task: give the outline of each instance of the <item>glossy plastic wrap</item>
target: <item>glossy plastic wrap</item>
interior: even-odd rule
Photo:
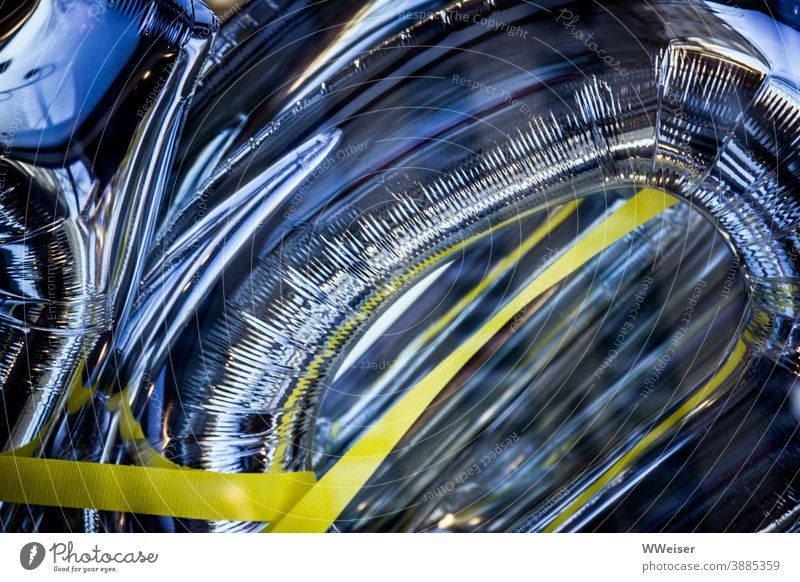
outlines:
[[[121,3],[102,12],[96,35],[130,40],[129,52],[107,60],[112,94],[76,83],[73,94],[40,92],[66,109],[64,124],[35,125],[23,107],[28,132],[6,133],[3,221],[4,339],[0,371],[9,450],[45,435],[37,455],[121,464],[143,464],[142,443],[125,438],[113,403],[122,391],[148,445],[175,464],[228,474],[311,470],[321,477],[407,393],[597,224],[645,188],[662,190],[680,201],[608,247],[522,310],[458,371],[338,517],[332,529],[346,531],[753,531],[798,529],[798,349],[798,199],[800,91],[792,57],[800,48],[791,12],[781,5],[674,1],[581,3],[504,1],[462,2],[265,3],[252,0],[229,11],[210,50],[211,15],[173,4]],[[259,531],[264,523],[195,520],[111,512],[17,508],[3,506],[5,529],[79,528],[115,531]],[[82,55],[80,26],[42,25],[45,9],[91,24],[91,4],[42,4],[18,17],[19,29],[0,50],[15,57],[33,36],[56,30],[77,47],[70,79],[96,74],[99,51]],[[3,84],[44,70],[4,56]],[[18,87],[1,103],[4,123],[13,119]],[[144,34],[169,7],[169,25]],[[56,328],[42,322],[57,309]],[[117,79],[129,79],[131,101]],[[139,54],[158,55],[158,67]]]
[[[99,456],[104,441],[96,435],[75,435],[64,411],[75,411],[114,351],[114,329],[129,316],[144,266],[142,250],[149,246],[190,93],[208,51],[217,20],[205,7],[187,2],[119,2],[115,3],[39,1],[22,4],[2,21],[3,32],[0,47],[0,130],[3,139],[0,211],[0,269],[2,301],[0,371],[1,409],[0,438],[6,451],[30,445],[59,458]],[[41,512],[3,504],[3,519],[27,528],[37,528]]]

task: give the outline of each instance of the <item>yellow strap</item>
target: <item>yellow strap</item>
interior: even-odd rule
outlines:
[[[487,275],[468,293],[460,300],[444,315],[431,326],[420,338],[419,343],[425,344],[438,334],[454,319],[491,285],[523,256],[535,247],[575,212],[579,202],[570,202],[565,205],[556,213],[551,218],[549,217],[526,238],[519,247],[499,261]]]
[[[288,514],[265,530],[275,532],[326,532],[332,524],[404,435],[439,393],[479,350],[525,307],[553,286],[568,276],[612,244],[674,204],[676,199],[659,190],[647,188],[640,192],[591,230],[546,269],[481,328],[438,365],[391,408],[310,490],[291,510]]]
[[[554,532],[583,507],[595,495],[603,488],[619,476],[632,464],[635,459],[652,445],[673,426],[697,410],[704,403],[705,399],[713,395],[726,379],[732,375],[743,360],[747,352],[745,344],[739,339],[733,351],[722,368],[697,392],[672,414],[649,432],[607,470],[603,473],[578,497],[556,516],[544,531],[549,532]]]
[[[449,255],[457,248],[465,248],[490,232],[518,223],[521,218],[532,215],[539,209],[530,209],[522,213],[492,226],[488,231],[476,233],[461,240],[458,244],[442,249],[428,257],[413,269],[404,273],[391,282],[384,290],[380,290],[358,307],[358,315],[351,318],[339,327],[336,333],[319,349],[317,354],[307,367],[285,402],[284,407],[290,409],[298,406],[300,401],[314,382],[320,379],[325,365],[329,360],[331,353],[339,351],[340,347],[360,320],[381,304],[392,293],[388,289],[400,288],[415,275]],[[292,415],[287,414],[281,419],[277,431],[280,439],[273,458],[272,469],[282,470],[288,448],[291,442],[287,435],[294,421]],[[523,244],[519,251],[522,252],[526,245],[533,246],[546,236],[549,231],[566,219],[576,202],[568,204],[566,209],[553,218],[548,220],[549,224],[539,227]],[[488,287],[492,277],[500,276],[501,272],[495,271],[489,275]],[[430,340],[431,335],[421,337],[419,344]],[[513,262],[513,257],[506,257],[503,262]],[[452,314],[447,314],[441,328],[449,322],[445,319]],[[341,427],[332,427],[333,434]],[[469,296],[464,306],[470,301]]]
[[[406,349],[410,353],[417,354],[423,346],[439,334],[475,300],[517,263],[520,259],[534,248],[575,212],[581,201],[576,201],[565,204],[551,216],[549,209],[547,218],[529,234],[517,248],[505,256],[486,274],[484,278],[444,314],[440,317]],[[330,435],[335,438],[342,427],[338,422],[331,426]],[[382,373],[379,382],[390,371],[386,370]]]
[[[283,515],[314,483],[314,474],[309,472],[250,474],[227,474],[191,469],[171,469],[19,457],[5,455],[0,457],[0,500],[17,503],[128,512],[209,520],[273,521]]]
[[[39,443],[35,440],[23,447],[0,454],[0,501],[48,506],[82,508],[199,519],[270,522],[281,516],[299,500],[316,480],[312,472],[249,474],[225,474],[182,467],[165,458],[148,443],[139,423],[134,419],[125,390],[110,398],[109,405],[110,410],[119,409],[119,428],[121,439],[131,447],[137,461],[145,467],[33,458],[28,458]]]
[[[38,444],[36,440],[23,447],[0,454],[0,501],[38,505],[92,509],[210,520],[252,521],[267,522],[278,518],[296,503],[316,480],[312,472],[252,474],[226,474],[182,467],[165,458],[149,444],[129,405],[126,390],[112,397],[108,403],[111,410],[119,409],[119,429],[122,440],[128,444],[139,463],[147,467],[127,466],[60,460],[28,458]]]
[[[119,409],[119,431],[122,440],[130,446],[137,461],[145,467],[33,458],[28,458],[37,444],[36,440],[23,447],[0,454],[0,501],[38,505],[92,509],[210,520],[250,521],[269,522],[281,516],[299,500],[316,480],[312,472],[281,473],[229,474],[185,468],[169,461],[149,444],[128,403],[128,391],[124,390],[110,398],[108,405],[110,410]]]
[[[44,436],[49,429],[52,423],[52,417],[44,426],[42,430],[30,441],[24,445],[12,450],[0,452],[0,457],[14,455],[22,457],[31,457],[36,451],[44,442]]]
[[[93,391],[84,387],[80,380],[85,362],[82,360],[75,371],[69,384],[66,410],[71,414],[76,412],[90,400]],[[51,416],[36,435],[27,443],[9,451],[0,452],[0,456],[5,455],[11,455],[31,457],[45,441],[56,416]]]
[[[140,424],[135,418],[129,402],[129,390],[125,389],[111,397],[107,405],[110,410],[119,410],[118,423],[118,429],[121,439],[127,446],[134,459],[134,464],[143,466],[170,469],[186,469],[166,458],[149,443]]]

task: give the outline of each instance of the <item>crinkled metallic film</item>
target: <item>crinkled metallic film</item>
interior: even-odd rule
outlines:
[[[800,33],[796,1],[602,0],[591,2],[504,0],[249,0],[203,4],[197,0],[40,0],[0,3],[0,468],[0,524],[6,532],[344,531],[349,532],[800,531],[800,325]],[[176,475],[207,485],[181,489]],[[97,477],[77,480],[81,466]]]

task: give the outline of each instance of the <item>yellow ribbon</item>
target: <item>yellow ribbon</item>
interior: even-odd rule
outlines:
[[[535,247],[568,218],[573,214],[578,206],[578,202],[571,202],[566,204],[551,218],[546,219],[543,224],[534,230],[515,250],[498,262],[488,274],[468,293],[461,299],[427,330],[418,341],[423,344],[429,341],[439,333],[491,285],[523,256]]]
[[[739,338],[734,349],[723,366],[712,377],[703,387],[667,418],[650,431],[608,469],[604,472],[578,497],[562,510],[546,528],[544,532],[553,532],[557,530],[590,501],[600,490],[622,474],[633,462],[637,457],[651,446],[673,426],[693,413],[704,403],[705,399],[713,395],[726,379],[732,376],[743,360],[747,352],[745,344]]]
[[[240,474],[230,474],[192,469],[180,466],[167,459],[149,444],[140,425],[134,418],[125,390],[110,399],[108,406],[111,410],[119,409],[119,430],[121,439],[130,446],[138,462],[147,466],[129,466],[35,458],[29,458],[39,443],[37,439],[20,448],[0,454],[0,501],[37,505],[92,509],[197,519],[270,522],[281,516],[299,500],[316,480],[312,472]]]
[[[553,286],[564,279],[612,244],[674,204],[678,200],[661,191],[647,187],[602,221],[557,259],[481,328],[439,364],[403,397],[358,441],[336,463],[283,518],[269,526],[265,531],[278,532],[326,532],[336,519],[432,401],[463,367],[519,312]]]
[[[128,512],[209,520],[273,521],[283,515],[314,483],[314,474],[309,472],[249,474],[225,474],[200,470],[129,466],[1,455],[0,460],[0,499],[7,502],[28,504]]]
[[[396,403],[316,484],[311,472],[243,474],[227,474],[183,468],[166,459],[150,446],[132,414],[124,392],[110,406],[119,408],[119,428],[122,439],[136,447],[138,461],[149,466],[127,466],[46,459],[25,458],[26,449],[0,454],[0,500],[9,502],[105,510],[212,520],[233,520],[271,522],[269,532],[323,532],[327,530],[432,401],[481,348],[529,304],[615,242],[674,204],[676,199],[658,190],[644,189],[596,226],[555,261],[480,329],[462,344]],[[647,435],[565,510],[549,527],[554,530],[601,488],[618,476],[636,456],[652,444],[673,424],[688,414],[733,371],[746,351],[740,341],[731,358],[711,381],[677,411]],[[575,207],[571,204],[556,217],[561,222]],[[536,244],[541,239],[537,235],[529,243]]]

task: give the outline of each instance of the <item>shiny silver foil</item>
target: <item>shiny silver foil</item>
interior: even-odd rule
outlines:
[[[65,3],[35,3],[3,37],[0,85],[6,176],[1,203],[4,311],[0,359],[6,451],[43,435],[37,455],[112,463],[136,462],[135,452],[120,436],[109,398],[124,389],[150,444],[177,464],[221,472],[326,471],[401,396],[595,223],[643,187],[660,188],[681,202],[616,243],[525,310],[457,375],[341,515],[333,529],[343,531],[791,531],[798,528],[798,316],[797,255],[800,91],[793,58],[800,45],[793,14],[782,3],[654,2],[263,2],[250,0],[223,14],[220,28],[200,3]],[[1,516],[6,530],[259,531],[265,525],[3,505]],[[48,48],[29,49],[42,35],[61,35],[77,58],[48,74],[74,81],[50,86],[45,68],[24,63],[24,54],[44,63]],[[86,35],[115,39],[123,35],[102,86],[85,82],[98,66],[81,48]],[[722,366],[740,339],[746,348],[732,375],[679,422],[669,423]],[[527,237],[574,204],[571,214],[525,253],[516,251]],[[41,103],[60,106],[58,118],[41,113]]]

